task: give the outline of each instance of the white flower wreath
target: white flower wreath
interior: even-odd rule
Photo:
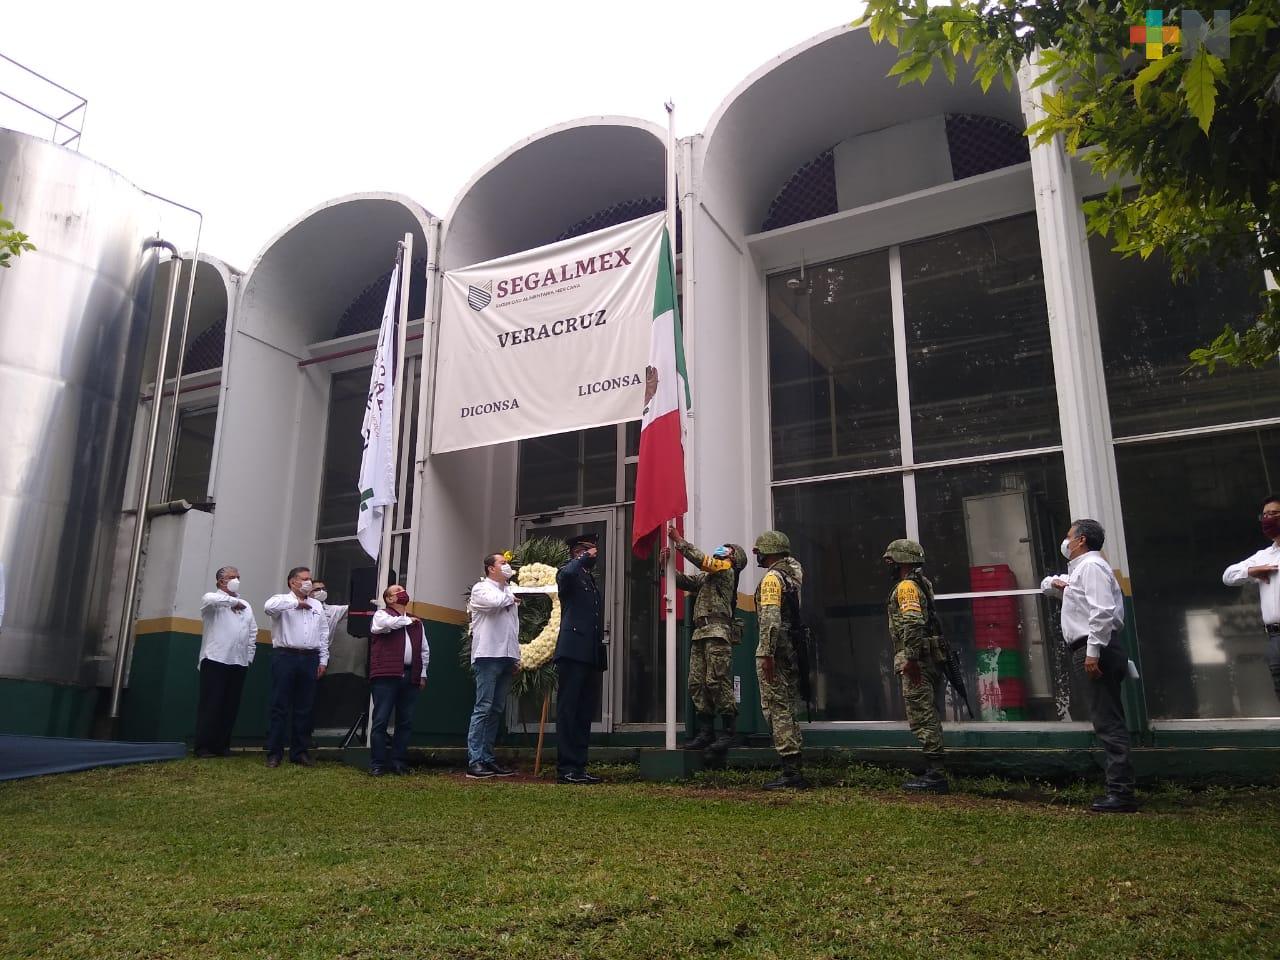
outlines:
[[[521,666],[523,670],[537,670],[546,664],[554,654],[561,620],[561,607],[558,594],[555,590],[557,569],[549,565],[540,563],[527,563],[520,567],[517,578],[517,584],[522,587],[550,587],[551,609],[549,617],[541,630],[529,643],[521,645]]]

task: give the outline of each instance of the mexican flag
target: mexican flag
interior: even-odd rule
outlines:
[[[384,510],[395,502],[395,456],[392,437],[396,414],[396,303],[400,268],[398,263],[391,276],[390,285],[382,319],[362,427],[363,451],[358,483],[360,499],[357,526],[357,539],[366,553],[374,560],[378,559],[382,539]]]
[[[639,454],[633,528],[633,553],[640,558],[649,557],[655,541],[661,542],[664,524],[687,513],[683,440],[685,415],[691,404],[676,290],[669,233],[664,226],[656,285]]]

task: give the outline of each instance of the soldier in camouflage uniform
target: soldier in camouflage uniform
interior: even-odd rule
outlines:
[[[731,666],[732,646],[740,641],[740,633],[735,627],[734,612],[736,608],[738,580],[747,559],[745,549],[737,544],[724,544],[709,556],[681,537],[674,527],[668,527],[668,535],[674,548],[699,569],[697,574],[676,573],[677,587],[694,595],[693,632],[690,651],[688,689],[697,713],[698,734],[684,744],[686,749],[700,750],[709,748],[717,754],[724,754],[733,745],[738,708],[734,698]],[[721,716],[722,728],[717,736],[714,731],[714,716]]]
[[[797,659],[792,637],[791,604],[787,602],[789,593],[797,597],[803,580],[803,570],[798,561],[791,556],[789,538],[781,532],[770,530],[758,536],[753,550],[758,564],[767,569],[754,596],[759,625],[759,638],[756,660],[762,710],[771,727],[774,745],[782,760],[783,768],[781,776],[765,785],[765,789],[804,788],[810,786],[802,774],[801,750],[802,744],[795,708],[797,696]]]
[[[944,755],[941,721],[945,683],[944,663],[947,659],[947,649],[936,613],[932,585],[922,572],[925,555],[921,545],[912,540],[898,539],[889,544],[882,558],[895,584],[887,600],[888,625],[895,651],[894,669],[899,675],[909,728],[922,745],[927,768],[922,776],[910,779],[902,785],[909,790],[947,793],[949,788],[943,765]]]

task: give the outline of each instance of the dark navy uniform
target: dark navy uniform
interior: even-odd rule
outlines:
[[[603,596],[591,571],[595,559],[583,554],[564,565],[557,573],[557,586],[561,607],[561,623],[554,660],[558,676],[557,699],[557,768],[560,777],[579,776],[585,773],[591,725],[598,708],[601,691],[601,672],[607,668],[607,655],[603,640]],[[595,541],[584,538],[574,540],[573,544]]]

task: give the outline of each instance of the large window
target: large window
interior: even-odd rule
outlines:
[[[212,453],[218,412],[216,408],[194,411],[185,409],[180,415],[167,500],[184,499],[192,503],[201,503],[208,500],[208,486],[212,460]]]
[[[910,382],[910,405],[914,459],[921,462],[1056,445],[1060,438],[1045,294],[1035,218],[1022,217],[980,226],[901,247],[902,276]]]
[[[1062,566],[1056,547],[1070,520],[1035,218],[1026,215],[883,251],[770,278],[769,285],[775,523],[791,537],[796,555],[806,566],[805,607],[817,633],[812,720],[900,720],[903,714],[884,609],[891,586],[881,557],[888,541],[914,533],[923,543],[949,641],[961,654],[978,718],[999,721],[1078,719],[1082,709],[1072,700],[1070,674],[1054,618],[1038,589],[1042,576]]]
[[[617,458],[618,426],[609,426],[546,436],[520,441],[518,475],[518,513],[523,515],[562,510],[568,507],[599,506],[618,502]]]
[[[1157,254],[1146,261],[1114,254],[1108,241],[1093,238],[1090,253],[1132,587],[1133,602],[1148,710],[1154,719],[1230,718],[1280,715],[1264,658],[1266,641],[1259,615],[1256,589],[1223,587],[1222,569],[1264,545],[1256,520],[1260,499],[1280,483],[1280,362],[1256,369],[1219,368],[1213,375],[1189,365],[1188,352],[1216,336],[1226,324],[1245,327],[1256,313],[1262,274],[1256,264],[1243,263],[1224,270],[1205,265],[1187,284],[1172,283],[1167,262]]]
[[[1267,429],[1212,434],[1181,441],[1120,445],[1116,452],[1148,709],[1154,719],[1280,716],[1265,657],[1267,638],[1261,621],[1257,586],[1233,588],[1222,585],[1223,569],[1267,545],[1257,522],[1259,502],[1280,483],[1280,426]]]
[[[882,251],[822,265],[800,273],[772,278],[769,282],[772,434],[774,479],[790,479],[901,463],[895,373],[888,254]]]
[[[905,523],[902,480],[895,474],[780,487],[774,493],[775,522],[791,539],[793,552],[806,568],[802,598],[807,620],[813,625],[818,640],[813,658],[814,702],[811,720],[899,720],[905,717],[892,671],[893,652],[887,636],[885,605],[890,587],[881,558],[886,543],[904,535]]]
[[[1258,264],[1243,264],[1227,270],[1204,267],[1190,283],[1173,284],[1167,262],[1158,253],[1145,260],[1112,253],[1110,241],[1096,236],[1090,240],[1090,255],[1113,436],[1123,437],[1265,419],[1277,416],[1276,398],[1280,396],[1280,363],[1260,369],[1219,367],[1213,374],[1189,364],[1188,353],[1215,338],[1228,323],[1239,329],[1247,326],[1258,311],[1263,274]]]

